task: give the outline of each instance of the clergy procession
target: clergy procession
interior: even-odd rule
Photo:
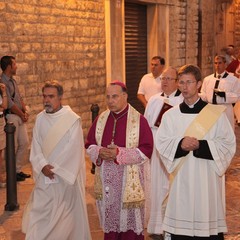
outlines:
[[[226,219],[226,197],[225,174],[231,163],[236,151],[235,125],[237,120],[234,106],[240,99],[240,79],[228,70],[225,55],[216,55],[213,63],[215,70],[213,74],[203,77],[200,67],[192,64],[187,64],[177,68],[165,65],[165,58],[156,55],[150,60],[151,70],[139,88],[138,97],[145,108],[144,115],[140,114],[128,101],[128,88],[122,80],[110,81],[106,87],[106,109],[102,109],[100,113],[93,122],[85,137],[83,133],[81,117],[72,110],[70,106],[63,104],[64,90],[62,83],[53,80],[45,82],[41,88],[43,109],[37,116],[33,128],[29,160],[31,164],[34,186],[23,211],[22,222],[22,231],[26,240],[91,240],[91,222],[88,215],[86,199],[86,158],[95,165],[94,181],[92,185],[99,223],[103,233],[103,240],[142,240],[147,239],[186,240],[197,239],[223,240],[228,231]],[[25,136],[28,111],[23,101],[22,95],[14,78],[17,69],[15,56],[5,56],[1,59],[2,77],[0,85],[0,103],[1,137],[0,154],[6,147],[4,128],[5,123],[14,118],[19,131],[15,132],[16,151],[25,151],[23,146],[28,140]],[[23,182],[32,176],[22,171],[19,160],[16,175],[17,182]],[[1,175],[1,187],[5,188],[4,181]],[[0,158],[0,166],[4,160]]]

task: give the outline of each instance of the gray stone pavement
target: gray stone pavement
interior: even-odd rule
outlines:
[[[226,174],[226,193],[227,215],[228,233],[225,237],[225,239],[230,240],[240,240],[240,127],[236,126],[236,133],[238,145],[236,154]],[[28,179],[23,182],[18,183],[17,186],[19,210],[11,212],[9,211],[3,211],[6,203],[6,189],[0,189],[0,240],[24,240],[24,235],[21,231],[21,220],[23,212],[24,206],[27,201],[34,184],[33,179]],[[93,187],[94,175],[90,174],[91,164],[87,158],[86,162],[87,168],[86,197],[88,214],[90,225],[91,232],[93,240],[99,240],[103,239],[103,233],[99,226],[97,212],[93,195]],[[27,164],[24,169],[24,172],[31,173],[31,168],[30,164]],[[151,239],[146,232],[145,239],[147,240]]]

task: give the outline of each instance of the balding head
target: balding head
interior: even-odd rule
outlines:
[[[178,87],[177,82],[177,70],[174,68],[170,66],[171,67],[166,68],[163,72],[161,76],[161,83],[162,91],[167,95],[169,95],[176,91]]]

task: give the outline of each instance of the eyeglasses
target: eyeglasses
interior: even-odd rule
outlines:
[[[159,78],[163,81],[167,81],[176,80],[178,79],[167,77],[163,77]]]
[[[194,81],[188,80],[186,82],[182,81],[179,81],[178,84],[180,86],[185,86],[183,85],[191,86],[189,85],[198,81]]]

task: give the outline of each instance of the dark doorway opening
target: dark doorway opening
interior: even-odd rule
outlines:
[[[125,45],[126,67],[126,83],[128,90],[129,98],[128,100],[131,105],[140,112],[142,113],[144,112],[144,108],[137,98],[137,92],[140,81],[143,75],[147,73],[147,64],[148,66],[147,57],[147,6],[139,4],[125,2]]]

